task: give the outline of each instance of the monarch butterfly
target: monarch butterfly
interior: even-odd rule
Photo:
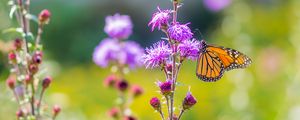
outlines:
[[[198,56],[197,63],[196,74],[198,78],[206,82],[214,82],[220,79],[225,71],[228,71],[233,69],[244,68],[248,67],[251,63],[251,59],[242,53],[236,50],[219,46],[210,45],[208,44],[203,40],[201,40],[200,45],[201,45],[199,57]]]

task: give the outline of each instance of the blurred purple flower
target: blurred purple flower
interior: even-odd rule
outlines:
[[[120,63],[122,64],[126,64],[131,68],[136,68],[134,67],[139,66],[143,63],[140,60],[142,55],[144,54],[144,50],[140,45],[133,41],[129,41],[124,43],[123,50],[119,52],[122,54],[118,56],[122,57],[119,60]]]
[[[152,28],[151,26],[152,32],[155,28],[156,27],[160,30],[162,26],[167,25],[168,23],[168,21],[170,17],[170,15],[169,14],[173,11],[169,10],[163,10],[163,11],[159,9],[161,8],[157,7],[158,11],[159,12],[154,13],[151,20],[148,25],[149,27],[151,24]]]
[[[93,55],[93,61],[98,65],[102,67],[107,67],[110,61],[118,59],[117,58],[117,54],[120,49],[121,49],[119,43],[118,45],[118,40],[109,38],[105,38],[107,39],[102,40],[99,45],[95,48]]]
[[[191,39],[193,37],[193,33],[192,33],[190,28],[187,25],[190,23],[185,24],[181,24],[177,23],[173,25],[168,28],[168,33],[171,39],[172,39],[178,42],[182,42],[186,40]]]
[[[198,40],[194,39],[190,40],[188,40],[184,41],[178,45],[178,49],[180,53],[180,56],[184,58],[187,58],[192,60],[196,60],[199,54],[199,52],[200,42]]]
[[[224,9],[225,8],[229,5],[230,5],[231,1],[232,0],[203,0],[203,2],[206,8],[210,10],[210,11],[217,12]]]
[[[93,59],[96,64],[102,67],[107,67],[109,63],[113,61],[118,62],[121,64],[127,65],[131,68],[141,65],[140,58],[143,55],[144,51],[137,43],[132,41],[120,43],[118,40],[109,38],[105,38],[107,39],[102,40],[99,45],[95,48],[93,55]]]
[[[152,44],[154,45],[149,48],[146,48],[146,52],[142,57],[142,59],[147,69],[148,68],[152,68],[157,67],[167,60],[168,59],[170,55],[172,50],[170,48],[164,41],[159,41],[159,42]]]
[[[114,38],[123,39],[128,38],[129,34],[130,36],[132,32],[133,25],[129,16],[125,15],[116,14],[112,16],[107,16],[105,20],[106,22],[104,29],[104,30],[110,37]]]

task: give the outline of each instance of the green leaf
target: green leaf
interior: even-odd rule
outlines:
[[[2,31],[2,33],[5,33],[3,34],[8,33],[9,33],[13,32],[22,34],[23,36],[24,33],[22,28],[9,28]]]
[[[10,10],[9,17],[12,19],[15,12],[16,12],[17,8],[17,6],[15,5],[13,5]]]
[[[38,23],[38,19],[37,16],[30,14],[26,14],[25,16],[26,18],[35,22]]]

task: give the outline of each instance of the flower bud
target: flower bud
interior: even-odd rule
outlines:
[[[32,77],[30,75],[26,75],[25,78],[24,82],[25,80],[25,84],[27,84],[27,85],[31,83],[32,81]]]
[[[115,87],[119,90],[123,92],[127,90],[128,86],[129,86],[127,81],[123,79],[124,80],[120,80],[116,82],[116,86]]]
[[[8,87],[13,90],[15,87],[16,82],[15,79],[14,79],[11,77],[9,77],[6,82]]]
[[[193,97],[191,93],[192,92],[188,92],[186,96],[183,101],[182,106],[183,110],[189,109],[190,108],[196,104],[197,102],[196,98]]]
[[[44,10],[40,12],[39,17],[39,22],[43,24],[47,24],[49,22],[51,14],[50,11],[49,11],[46,9],[44,9]]]
[[[107,113],[109,117],[114,118],[118,118],[119,116],[119,111],[120,113],[119,109],[115,108],[113,108],[109,110],[108,113]]]
[[[178,120],[178,116],[175,114],[173,114],[173,116],[172,120]]]
[[[106,87],[113,87],[118,79],[117,76],[113,75],[109,75],[108,78],[107,76],[103,82],[103,85]]]
[[[44,89],[48,88],[52,80],[52,78],[48,76],[49,77],[44,78],[44,80],[42,82],[43,89]]]
[[[138,85],[134,85],[131,87],[131,91],[134,97],[137,97],[141,95],[142,93],[143,95],[143,91],[142,87],[141,87]]]
[[[169,72],[172,72],[172,64],[167,64],[166,66],[166,70]]]
[[[42,56],[40,55],[34,54],[32,58],[33,63],[37,64],[41,64],[42,60]]]
[[[160,101],[157,97],[154,97],[150,100],[150,104],[155,110],[160,111],[161,109],[161,105]]]
[[[22,48],[22,44],[23,42],[20,38],[16,38],[14,42],[14,46],[16,50],[20,50]]]
[[[173,85],[172,80],[168,80],[164,82],[162,82],[158,81],[157,84],[159,87],[162,94],[166,96],[170,95],[172,92],[172,83]]]
[[[57,116],[60,112],[61,111],[61,107],[57,105],[54,105],[53,110],[52,108],[53,116]]]
[[[8,57],[9,61],[12,63],[16,63],[16,61],[17,55],[13,52],[9,52]]]
[[[19,118],[24,117],[24,113],[23,110],[19,109],[16,113],[17,118]]]
[[[39,69],[37,65],[35,64],[30,64],[29,67],[29,71],[33,74],[37,73]]]
[[[123,120],[136,120],[138,119],[132,116],[125,116]]]

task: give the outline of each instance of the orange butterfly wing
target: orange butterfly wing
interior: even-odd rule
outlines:
[[[219,80],[223,75],[224,71],[228,71],[234,69],[240,68],[244,68],[250,65],[251,63],[251,59],[245,55],[238,51],[233,49],[221,47],[211,46],[213,45],[207,45],[200,54],[197,63],[196,75],[202,80],[205,81],[210,82]]]

